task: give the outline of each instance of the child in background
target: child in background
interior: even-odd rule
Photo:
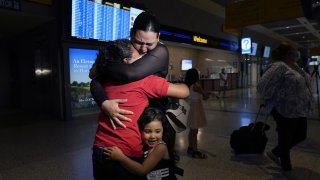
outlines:
[[[135,174],[140,175],[146,175],[146,179],[160,179],[173,180],[177,179],[174,174],[173,167],[171,166],[169,152],[166,144],[163,140],[163,138],[166,138],[166,131],[168,124],[166,124],[165,116],[161,110],[157,108],[153,107],[148,107],[144,112],[138,122],[139,128],[140,130],[145,152],[144,151],[145,161],[141,164],[131,159],[122,153],[122,151],[117,147],[109,147],[105,148],[105,154],[107,157],[107,159],[115,160],[119,162],[124,167],[129,171]]]
[[[190,91],[190,95],[188,99],[188,103],[190,104],[190,111],[189,113],[187,125],[190,129],[188,137],[189,139],[189,144],[187,152],[194,158],[202,159],[206,159],[207,155],[199,151],[197,147],[197,139],[198,129],[203,127],[206,126],[206,119],[201,99],[205,100],[209,98],[209,93],[205,93],[201,87],[200,83],[199,82],[199,74],[197,69],[191,68],[193,69],[189,69],[186,73],[185,82],[187,86],[188,86]]]

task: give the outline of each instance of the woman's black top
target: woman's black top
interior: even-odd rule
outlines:
[[[147,76],[154,74],[163,77],[167,76],[168,69],[169,55],[167,47],[160,43],[154,48],[154,49],[150,51],[138,60],[131,64],[127,64],[116,62],[108,62],[108,66],[102,69],[98,72],[101,73],[100,77],[96,78],[91,81],[90,86],[91,93],[94,99],[100,107],[103,102],[108,99],[104,92],[103,83],[105,80],[110,81],[126,83],[136,81],[142,79]]]

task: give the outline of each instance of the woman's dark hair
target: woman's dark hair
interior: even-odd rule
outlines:
[[[148,32],[154,32],[159,34],[160,30],[160,25],[155,15],[150,12],[145,11],[141,13],[136,17],[136,18],[134,22],[133,26],[131,30],[131,36],[135,34],[136,32],[136,31],[140,30]]]
[[[293,47],[288,44],[284,43],[281,44],[276,48],[272,51],[272,59],[276,61],[283,61],[286,57],[287,59],[287,57],[289,53],[289,51],[293,49]]]
[[[185,84],[189,87],[193,84],[199,80],[199,74],[197,69],[193,68],[191,69],[189,69],[186,73],[185,80]]]

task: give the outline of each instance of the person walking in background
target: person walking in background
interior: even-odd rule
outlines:
[[[199,151],[197,141],[198,129],[206,126],[206,119],[205,114],[201,100],[205,100],[209,98],[209,93],[205,93],[201,87],[200,83],[199,82],[199,74],[197,69],[191,68],[193,69],[189,69],[186,73],[185,82],[188,87],[189,87],[190,91],[190,95],[188,99],[188,103],[190,104],[190,113],[189,111],[187,126],[190,128],[188,137],[189,141],[189,144],[187,152],[189,154],[194,158],[204,159],[207,158],[207,155]]]
[[[124,155],[122,151],[117,146],[105,148],[105,154],[107,159],[119,161],[118,162],[129,171],[140,176],[146,176],[146,179],[152,179],[173,180],[177,179],[174,173],[174,168],[170,162],[170,158],[167,146],[163,140],[169,135],[166,131],[168,125],[169,125],[165,119],[166,118],[162,110],[152,107],[146,108],[138,122],[139,127],[141,134],[142,140],[144,144],[144,160],[142,164],[135,161]]]
[[[217,96],[218,98],[221,97],[221,91],[223,91],[223,96],[224,98],[226,94],[226,90],[228,86],[227,79],[227,73],[225,72],[225,68],[222,68],[220,73],[219,74],[220,81],[219,84],[220,85],[219,88],[218,96]]]
[[[277,127],[276,128],[278,136],[278,144],[271,152],[267,152],[267,154],[276,164],[280,165],[283,171],[290,172],[292,169],[290,154],[290,149],[300,142],[306,139],[307,133],[307,116],[311,109],[312,99],[311,85],[310,87],[311,80],[310,76],[298,66],[296,62],[299,58],[297,50],[289,44],[282,43],[277,48],[272,51],[272,57],[274,61],[269,69],[268,68],[259,81],[257,88],[258,92],[265,101],[267,106],[276,122]]]

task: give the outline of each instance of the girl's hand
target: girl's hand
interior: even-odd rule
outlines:
[[[106,155],[106,159],[113,160],[120,160],[124,158],[122,157],[126,157],[125,156],[121,150],[122,149],[117,148],[119,147],[113,146],[115,147],[105,147],[104,150],[104,154]]]
[[[121,103],[123,103],[127,102],[127,99],[115,99],[111,100],[107,100],[102,103],[101,108],[106,115],[110,118],[111,123],[113,127],[113,129],[116,129],[116,125],[121,127],[123,128],[127,127],[120,121],[126,121],[130,122],[132,121],[131,119],[124,116],[124,115],[133,114],[133,113],[134,112],[122,109],[121,109],[117,106]]]

